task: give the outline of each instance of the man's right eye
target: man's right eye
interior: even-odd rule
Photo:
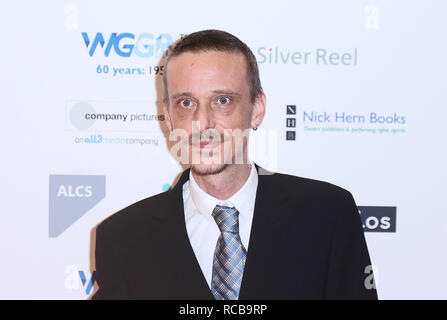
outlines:
[[[182,107],[189,108],[193,105],[192,101],[189,99],[184,99],[180,101],[180,104]]]

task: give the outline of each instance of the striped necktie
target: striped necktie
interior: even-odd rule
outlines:
[[[212,215],[216,222],[221,232],[216,245],[213,262],[211,290],[216,300],[237,300],[239,296],[240,287],[242,279],[247,252],[242,243],[239,233],[239,222],[238,218],[239,214],[238,210],[234,208],[217,205],[214,209]]]

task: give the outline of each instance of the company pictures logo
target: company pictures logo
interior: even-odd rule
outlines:
[[[57,237],[105,197],[105,183],[106,177],[98,175],[50,175],[49,198],[49,237]]]
[[[99,31],[94,35],[86,32],[82,32],[82,38],[90,56],[93,56],[98,50],[99,45],[103,50],[104,56],[108,57],[112,51],[117,55],[121,57],[130,57],[134,55],[144,58],[154,57],[161,57],[173,42],[173,37],[169,34],[164,33],[157,35],[146,33],[137,34],[125,32],[123,33],[111,33],[108,37]]]

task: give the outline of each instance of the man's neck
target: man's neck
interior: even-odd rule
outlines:
[[[200,188],[212,196],[220,200],[226,200],[236,193],[244,184],[248,179],[251,169],[249,164],[231,164],[218,174],[210,175],[197,175],[193,170],[192,172],[194,179]]]

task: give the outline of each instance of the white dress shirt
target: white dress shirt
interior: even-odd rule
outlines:
[[[221,233],[212,215],[213,210],[216,205],[235,207],[239,212],[239,231],[242,243],[248,252],[249,241],[258,182],[258,177],[256,169],[251,161],[251,169],[249,177],[241,188],[232,196],[226,200],[220,200],[210,195],[200,188],[196,182],[190,171],[189,180],[183,184],[183,196],[186,226],[190,242],[205,278],[211,288],[213,262],[213,258],[218,238]]]

